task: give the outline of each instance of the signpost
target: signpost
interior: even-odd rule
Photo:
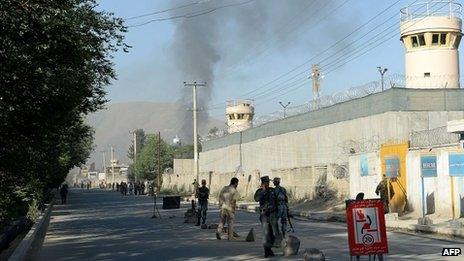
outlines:
[[[388,253],[388,246],[386,232],[383,202],[379,199],[368,199],[364,200],[346,200],[346,216],[348,231],[348,237],[350,253],[351,257],[357,256],[358,260],[360,255],[373,255],[379,257],[379,260],[383,260],[383,254]]]
[[[425,182],[424,178],[435,177],[437,177],[437,159],[436,155],[422,155],[421,158],[421,182],[422,204],[422,213],[424,218],[427,213],[427,205],[426,203],[427,199],[427,195],[425,187]]]

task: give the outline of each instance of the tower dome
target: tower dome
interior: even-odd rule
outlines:
[[[406,88],[460,88],[459,57],[459,53],[458,49],[462,34],[461,30],[462,24],[461,17],[462,5],[451,0],[433,0],[427,2],[414,4],[402,9],[401,12],[401,27],[400,25],[401,38],[406,50],[405,61]]]

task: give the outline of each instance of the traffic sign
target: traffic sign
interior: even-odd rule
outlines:
[[[380,199],[368,199],[364,200],[346,200],[346,216],[348,232],[348,237],[350,252],[350,256],[373,255],[388,253],[388,245],[387,241],[383,203]]]

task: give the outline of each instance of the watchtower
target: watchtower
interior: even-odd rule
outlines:
[[[252,127],[252,123],[254,115],[254,108],[250,100],[233,100],[227,102],[226,115],[227,119],[228,131],[230,133],[239,132]]]
[[[451,0],[433,0],[427,2],[414,4],[402,9],[401,10],[401,23],[400,27],[401,39],[406,49],[405,62],[406,88],[460,88],[459,57],[459,53],[458,49],[462,34],[462,22],[461,17],[462,9],[462,5]]]

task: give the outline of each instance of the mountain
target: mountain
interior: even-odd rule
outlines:
[[[130,131],[140,128],[144,130],[146,134],[160,132],[163,139],[169,143],[177,134],[184,144],[191,144],[192,130],[191,118],[192,112],[179,103],[130,102],[126,103],[116,103],[108,104],[106,109],[99,111],[88,116],[86,122],[95,129],[95,134],[94,149],[88,161],[88,165],[95,162],[97,170],[101,168],[103,160],[102,151],[106,151],[106,161],[108,166],[110,158],[110,147],[114,147],[115,158],[120,160],[123,163],[129,163],[127,156],[127,152],[132,140],[132,135]],[[213,127],[223,128],[225,122],[216,119],[208,118],[201,116],[198,123],[200,135],[204,135]]]

